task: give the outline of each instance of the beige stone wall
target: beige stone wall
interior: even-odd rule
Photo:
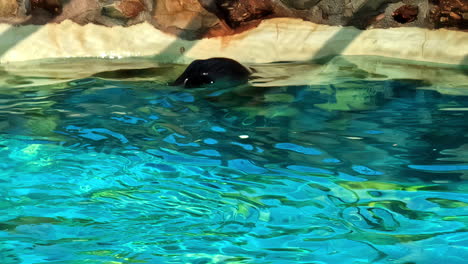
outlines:
[[[157,61],[167,63],[188,63],[196,59],[204,59],[212,57],[229,57],[244,63],[263,63],[283,61],[306,61],[338,55],[368,55],[449,64],[468,64],[468,33],[458,31],[409,28],[376,29],[361,31],[351,27],[341,27],[321,25],[296,19],[284,18],[264,20],[258,27],[232,36],[224,36],[192,41],[184,40],[156,29],[152,25],[145,23],[127,27],[107,27],[90,24],[83,26],[67,21],[60,24],[49,24],[45,26],[36,26],[14,27],[0,24],[0,34],[3,38],[0,42],[0,63],[51,58],[91,57],[115,58],[142,56],[151,56]],[[23,41],[16,42],[19,38]]]

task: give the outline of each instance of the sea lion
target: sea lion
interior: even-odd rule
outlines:
[[[204,60],[196,60],[192,62],[180,76],[176,79],[172,85],[177,86],[183,86],[186,88],[192,88],[208,86],[214,84],[226,84],[230,86],[236,86],[247,82],[251,73],[249,69],[233,59],[225,58],[212,58]]]

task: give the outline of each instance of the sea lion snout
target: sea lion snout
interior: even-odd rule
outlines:
[[[211,58],[204,60],[196,60],[192,62],[180,76],[176,79],[172,85],[177,86],[183,86],[186,88],[191,88],[202,87],[214,84],[226,84],[230,86],[234,86],[248,82],[249,77],[251,73],[250,70],[238,62],[228,58]]]

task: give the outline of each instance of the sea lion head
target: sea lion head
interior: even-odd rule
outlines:
[[[177,86],[183,86],[186,88],[191,88],[202,87],[219,84],[234,86],[248,82],[248,79],[251,73],[250,70],[238,62],[228,58],[211,58],[204,60],[196,60],[192,62],[180,76],[176,79],[172,85]]]

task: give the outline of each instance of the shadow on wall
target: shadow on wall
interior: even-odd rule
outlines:
[[[329,62],[332,58],[340,55],[363,31],[361,30],[350,30],[344,27],[328,40],[315,54],[310,56],[310,61],[316,61],[323,64]],[[400,1],[398,0],[390,0],[386,1],[382,0],[367,0],[343,26],[353,26],[361,28],[369,21],[362,20],[369,20],[375,17],[376,10],[384,10],[388,5]],[[17,27],[12,26],[7,30],[0,34],[0,56],[40,29],[42,26]],[[197,41],[184,41],[183,48],[178,40],[169,45],[159,55],[153,56],[156,58],[163,56],[162,54],[171,54],[173,62],[184,55],[183,54],[196,45]],[[220,6],[223,0],[197,0],[201,3],[206,2]],[[191,28],[195,25],[196,21],[199,17],[194,17],[185,28]],[[59,13],[50,15],[48,20],[42,21],[44,24],[53,20]],[[205,32],[200,32],[200,36],[205,36],[209,29],[205,29]],[[182,29],[177,37],[183,37],[184,32]],[[64,7],[71,1],[61,1]],[[468,64],[465,56],[464,64]],[[28,20],[26,22],[21,24],[28,24]],[[213,10],[207,10],[213,13]]]
[[[39,30],[43,24],[46,24],[61,14],[62,10],[61,2],[68,4],[71,0],[56,0],[48,2],[41,1],[25,0],[24,3],[26,11],[26,15],[29,16],[25,21],[21,21],[17,24],[12,25],[4,32],[0,34],[0,57],[4,55],[9,50],[17,45]],[[38,20],[36,16],[37,12],[42,17]],[[22,27],[22,25],[31,25],[27,27]]]
[[[22,27],[12,26],[4,32],[0,34],[0,57],[4,55],[9,50],[17,45],[41,28],[41,26],[36,26]]]
[[[337,33],[333,36],[317,51],[315,55],[311,56],[310,60],[325,64],[335,57],[340,55],[363,31],[365,29],[364,27],[375,14],[374,13],[370,13],[373,8],[371,8],[377,1],[373,0],[369,0],[362,4],[358,10],[354,14],[343,26]],[[384,1],[378,1],[382,2],[376,10],[383,10],[390,4],[399,0],[393,0],[388,2]],[[355,30],[351,31],[344,27],[353,26],[362,30]],[[330,47],[334,47],[332,51],[330,51]]]

